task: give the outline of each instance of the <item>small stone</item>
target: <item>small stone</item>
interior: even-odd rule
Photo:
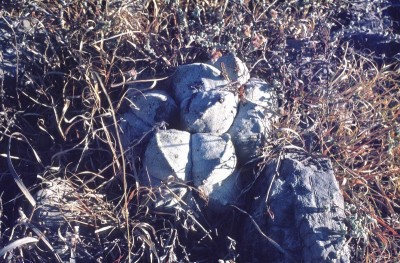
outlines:
[[[73,195],[76,191],[70,183],[69,181],[57,178],[52,180],[46,181],[47,187],[39,190],[34,196],[37,203],[37,208],[34,213],[34,220],[37,222],[41,222],[43,227],[47,228],[52,231],[55,232],[62,226],[74,218],[74,213],[66,208],[70,208],[74,205],[77,205],[77,198]],[[62,207],[66,210],[61,209]],[[64,204],[68,204],[67,206]]]
[[[239,106],[239,110],[234,122],[228,132],[232,137],[233,144],[235,145],[239,163],[243,164],[260,155],[260,149],[263,145],[266,137],[271,131],[271,121],[264,116],[264,108],[257,105],[251,102],[247,102]]]
[[[212,189],[213,185],[220,183],[234,172],[236,165],[236,159],[235,150],[229,134],[224,134],[220,136],[213,134],[203,133],[192,134],[191,148],[192,152],[192,179],[195,186],[205,186],[208,190],[208,188]]]
[[[246,82],[245,89],[245,97],[246,101],[250,101],[259,106],[261,106],[268,110],[272,113],[276,111],[277,107],[277,95],[275,90],[273,86],[262,80],[257,78],[251,78],[247,84]]]
[[[205,92],[200,92],[195,94],[191,97],[184,100],[181,105],[181,124],[184,130],[194,133],[212,133],[221,134],[226,132],[232,124],[237,112],[237,100],[233,93],[226,91],[220,91],[213,90]]]
[[[173,98],[163,91],[152,91],[139,94],[129,99],[131,103],[130,110],[122,115],[120,124],[122,136],[123,147],[126,148],[131,144],[138,142],[146,143],[150,138],[157,125],[160,126],[164,126],[173,123],[173,118],[178,116],[178,108]]]
[[[207,63],[211,65],[212,65],[222,72],[226,71],[228,77],[231,82],[236,82],[240,85],[242,85],[246,83],[250,78],[250,74],[248,69],[245,63],[241,61],[241,60],[232,53],[223,56],[218,59],[215,62],[211,61]]]
[[[225,179],[213,185],[205,184],[199,187],[199,191],[206,197],[207,201],[207,207],[216,213],[220,213],[226,210],[229,205],[236,204],[240,195],[242,189],[240,182],[240,173],[237,171],[235,171]]]
[[[266,138],[268,137],[272,130],[272,124],[277,116],[277,96],[272,86],[261,80],[253,78],[246,84],[245,91],[245,102],[242,102],[239,106],[238,114],[228,132],[232,136],[232,140],[235,146],[239,163],[243,164],[258,156]]]
[[[216,68],[210,65],[201,63],[195,63],[191,64],[179,66],[177,70],[172,78],[172,83],[174,96],[179,104],[185,99],[191,97],[194,93],[206,91],[214,89],[222,88],[228,84],[228,81],[224,79],[220,71]]]
[[[149,142],[144,155],[144,169],[146,169],[149,175],[165,182],[169,177],[171,175],[184,182],[188,181],[192,164],[190,158],[190,133],[172,129],[170,130],[159,130]]]

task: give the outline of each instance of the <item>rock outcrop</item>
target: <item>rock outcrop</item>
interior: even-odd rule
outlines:
[[[272,133],[273,123],[277,116],[277,96],[273,86],[257,78],[249,78],[248,70],[238,58],[230,54],[208,64],[195,64],[180,66],[172,78],[172,94],[158,93],[158,91],[146,92],[129,99],[132,103],[132,109],[123,115],[123,120],[129,124],[122,125],[123,133],[128,141],[125,145],[131,145],[131,139],[142,138],[144,133],[151,131],[148,140],[143,140],[145,151],[139,181],[141,186],[154,188],[151,200],[153,209],[168,211],[173,210],[196,210],[199,204],[213,215],[223,214],[230,205],[240,205],[242,175],[240,167],[259,156],[265,140]],[[329,161],[325,159],[316,159],[304,160],[293,154],[269,164],[257,179],[250,192],[251,197],[244,206],[248,208],[251,216],[263,232],[272,239],[273,243],[265,239],[250,220],[242,226],[237,226],[243,228],[242,253],[244,262],[288,262],[292,261],[317,262],[349,262],[349,253],[345,238],[344,212],[344,202]],[[156,126],[160,121],[170,125]]]
[[[155,207],[162,209],[162,204],[166,204],[165,208],[177,207],[189,190],[194,189],[205,205],[215,211],[223,211],[223,207],[236,202],[240,186],[240,174],[237,170],[237,162],[243,163],[257,156],[264,140],[271,130],[271,122],[276,116],[277,103],[275,92],[270,85],[258,79],[250,79],[249,72],[245,64],[231,53],[220,58],[215,62],[206,64],[198,63],[180,66],[172,77],[172,92],[171,96],[165,92],[156,90],[136,94],[127,98],[131,105],[130,109],[121,116],[121,132],[125,149],[139,145],[145,148],[143,156],[143,168],[140,177],[140,183],[145,186],[169,187],[173,182],[188,186],[175,187],[176,195],[168,195],[171,200],[155,201]],[[247,101],[239,101],[238,90],[242,84]],[[160,198],[166,199],[166,195],[160,190]]]
[[[243,233],[243,253],[246,262],[350,262],[349,250],[345,237],[346,232],[344,208],[344,201],[337,182],[334,176],[330,161],[326,159],[308,159],[302,156],[292,154],[281,159],[271,162],[260,175],[252,191],[250,215],[264,233],[278,244],[287,254],[281,252],[270,242],[260,235],[252,222],[247,219]]]

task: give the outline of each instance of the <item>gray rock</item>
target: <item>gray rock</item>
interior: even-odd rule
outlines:
[[[232,140],[235,146],[239,163],[244,164],[260,154],[260,147],[264,145],[264,140],[268,137],[272,129],[272,123],[276,117],[277,105],[277,100],[276,93],[271,86],[261,80],[252,78],[246,85],[245,92],[246,101],[241,103],[239,107],[238,113],[233,123],[228,132],[232,136]]]
[[[42,227],[49,229],[54,232],[59,228],[68,222],[73,220],[75,218],[75,214],[73,211],[73,205],[78,206],[78,201],[74,194],[76,191],[68,181],[56,178],[50,181],[46,181],[46,187],[38,191],[35,195],[35,199],[37,202],[37,208],[34,213],[34,218],[35,222],[39,222]]]
[[[124,114],[120,118],[120,127],[121,139],[124,150],[132,146],[136,146],[140,144],[146,144],[151,137],[154,130],[154,126],[152,127],[149,126],[139,118],[129,112]]]
[[[207,205],[209,209],[214,212],[220,213],[226,210],[230,204],[236,204],[239,198],[242,189],[240,182],[240,173],[237,171],[235,171],[225,179],[213,185],[205,184],[199,187],[200,193],[205,197],[207,201]]]
[[[238,174],[234,173],[236,165],[236,157],[234,148],[229,134],[218,135],[206,133],[193,134],[190,139],[190,134],[186,132],[176,130],[158,131],[148,144],[145,154],[143,169],[140,175],[140,185],[152,188],[152,198],[151,202],[154,209],[161,210],[181,209],[186,210],[194,207],[193,198],[191,188],[186,185],[192,179],[194,186],[198,188],[203,199],[207,200],[208,206],[212,209],[217,211],[227,205],[235,202],[238,187],[237,182]]]
[[[230,134],[224,134],[220,136],[214,134],[204,133],[192,134],[191,148],[192,158],[192,179],[195,186],[202,186],[209,193],[212,189],[214,185],[220,183],[234,172],[236,165],[236,157],[234,147],[230,139]]]
[[[34,195],[37,205],[33,213],[32,219],[29,224],[30,232],[34,232],[39,235],[39,229],[45,233],[45,237],[52,247],[52,253],[57,253],[57,257],[60,257],[62,262],[70,262],[73,257],[70,249],[71,243],[75,240],[77,236],[83,240],[92,240],[100,236],[94,233],[93,225],[85,223],[92,221],[95,214],[98,221],[97,229],[101,226],[112,226],[115,224],[112,219],[103,214],[105,210],[112,209],[111,204],[105,201],[105,196],[92,191],[86,191],[86,187],[82,189],[78,188],[70,179],[56,178],[51,177],[43,180],[42,188]],[[75,256],[84,262],[93,262],[94,256],[87,257],[90,255],[95,255],[98,248],[93,248],[89,246],[83,247],[79,241],[76,245]],[[49,258],[49,262],[57,262]]]
[[[223,211],[223,208],[229,204],[233,204],[236,200],[239,187],[237,184],[238,173],[235,173],[236,161],[235,151],[229,134],[225,134],[218,136],[214,134],[204,133],[192,134],[191,150],[192,148],[192,160],[193,164],[192,169],[192,178],[194,185],[198,188],[200,195],[210,209],[217,212]]]
[[[344,201],[337,182],[334,176],[330,161],[328,159],[302,160],[300,156],[291,156],[282,160],[278,168],[276,161],[268,165],[258,178],[252,193],[254,197],[250,210],[250,214],[264,233],[277,243],[294,259],[303,262],[349,262],[350,254],[345,238],[346,230],[344,223],[345,216],[344,211]],[[266,257],[271,262],[293,262],[290,258],[281,253],[258,232],[250,221],[244,226],[243,253],[251,261],[258,259],[261,263]],[[272,187],[268,198],[268,187],[272,179]],[[275,171],[280,172],[275,175]]]
[[[274,116],[277,109],[277,95],[275,90],[273,86],[262,80],[257,78],[252,78],[245,84],[245,100],[252,102],[257,105],[265,108],[267,113]]]
[[[159,130],[151,139],[147,146],[144,156],[144,167],[148,172],[149,175],[163,181],[168,181],[169,176],[173,176],[175,180],[188,181],[192,164],[190,157],[190,133],[173,129],[171,130]]]
[[[183,65],[178,67],[172,78],[172,84],[174,96],[179,104],[185,99],[191,97],[194,93],[211,90],[217,88],[221,88],[228,84],[228,81],[224,79],[220,71],[216,68],[210,65],[206,64],[198,63]]]
[[[247,102],[239,106],[239,110],[233,124],[228,132],[232,137],[233,144],[235,145],[237,155],[239,163],[243,164],[258,156],[260,153],[260,149],[263,145],[266,134],[269,134],[271,128],[270,127],[269,120],[265,118],[264,113],[264,108],[257,105],[251,102]]]
[[[131,103],[129,111],[122,115],[120,127],[123,134],[122,139],[124,147],[125,148],[134,143],[140,141],[147,142],[156,126],[161,126],[165,124],[170,124],[179,116],[178,112],[178,108],[173,99],[166,93],[162,91],[151,91],[146,93],[138,94],[132,98],[128,98]]]
[[[228,54],[223,56],[219,58],[214,62],[212,61],[208,62],[208,64],[212,65],[221,71],[225,70],[227,74],[230,81],[234,82],[238,82],[238,84],[242,85],[246,83],[250,78],[250,74],[248,69],[246,65],[237,57],[234,54],[230,53]]]
[[[212,91],[199,92],[184,100],[181,105],[181,124],[184,130],[186,130],[192,133],[212,133],[221,134],[226,132],[232,124],[237,112],[237,100],[233,93],[226,91],[222,91],[210,90]]]
[[[131,113],[144,122],[150,127],[156,123],[163,122],[163,121],[168,122],[174,117],[178,117],[178,108],[174,100],[165,92],[157,90],[153,90],[155,91],[150,91],[137,96],[132,99]]]

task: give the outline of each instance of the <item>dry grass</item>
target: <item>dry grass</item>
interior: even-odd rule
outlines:
[[[400,165],[399,82],[400,67],[397,60],[378,66],[368,54],[355,50],[348,43],[329,37],[330,23],[336,23],[335,16],[349,5],[348,1],[314,1],[310,4],[301,4],[297,1],[119,1],[74,0],[66,1],[21,1],[0,4],[0,27],[8,31],[3,49],[17,54],[13,61],[15,76],[4,78],[0,86],[0,151],[5,154],[8,140],[15,131],[24,134],[41,157],[45,168],[34,162],[34,157],[23,142],[12,142],[11,158],[17,171],[33,190],[38,189],[37,173],[48,179],[55,176],[67,181],[76,188],[77,216],[67,220],[71,227],[78,222],[89,232],[97,229],[95,236],[80,233],[83,250],[106,262],[188,260],[215,261],[220,258],[237,260],[237,250],[217,236],[205,220],[181,211],[165,214],[153,211],[150,205],[160,189],[143,188],[135,183],[138,173],[137,163],[130,150],[124,152],[118,134],[118,114],[124,101],[128,86],[114,84],[139,79],[159,78],[170,75],[179,64],[209,60],[217,52],[234,52],[247,63],[253,76],[262,77],[276,86],[281,99],[281,118],[276,130],[265,146],[264,156],[269,157],[295,147],[315,156],[327,156],[331,158],[347,204],[349,242],[355,252],[354,262],[393,262],[398,260],[399,242],[400,182],[398,178]],[[23,222],[16,225],[3,215],[0,227],[1,247],[13,240],[23,238],[33,231]],[[34,262],[50,260],[54,253],[44,255],[33,248],[24,248],[22,256],[16,249],[8,258],[18,260],[24,257]],[[6,159],[2,154],[0,173],[7,176]],[[0,202],[0,211],[14,205],[13,201]],[[2,52],[0,64],[7,60],[9,54]]]

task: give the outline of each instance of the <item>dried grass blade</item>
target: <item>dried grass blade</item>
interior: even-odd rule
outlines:
[[[26,237],[19,239],[12,242],[1,249],[0,250],[0,258],[8,252],[16,248],[20,247],[24,245],[36,243],[39,241],[37,238],[31,237]]]
[[[25,224],[30,228],[31,228],[34,233],[39,236],[40,240],[47,246],[59,263],[61,263],[63,262],[59,255],[56,252],[46,237],[45,234],[36,227],[33,225],[29,223]]]
[[[8,167],[15,182],[25,196],[33,207],[37,206],[36,205],[36,201],[35,200],[18,175],[12,163],[10,151],[11,151],[11,142],[13,137],[18,136],[22,137],[25,142],[30,146],[34,154],[37,161],[43,166],[41,161],[38,155],[32,146],[24,135],[20,133],[16,132],[9,137],[9,141],[7,155],[7,159]]]

